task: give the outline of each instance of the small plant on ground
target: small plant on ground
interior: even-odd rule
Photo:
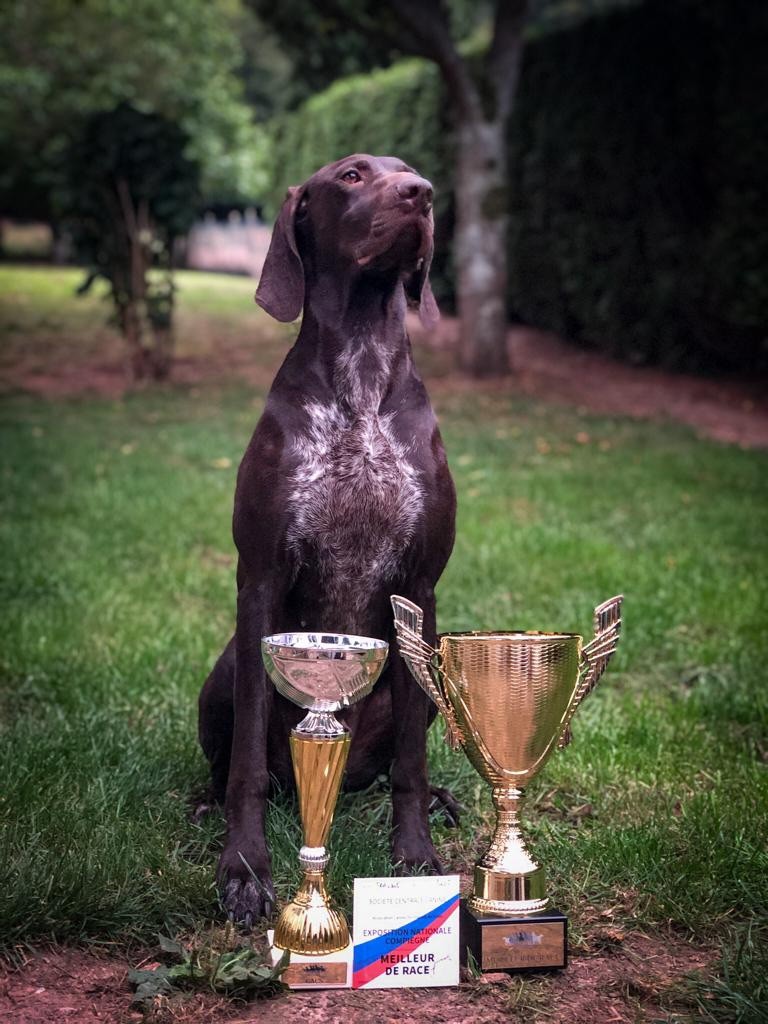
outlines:
[[[287,952],[274,967],[247,940],[239,939],[233,926],[229,923],[225,928],[203,933],[186,944],[159,934],[158,939],[162,956],[166,962],[129,971],[128,981],[134,988],[133,1005],[145,1011],[151,1010],[159,997],[167,997],[178,991],[207,990],[233,997],[248,998],[269,997],[283,990],[284,986],[280,978],[288,963],[289,956]]]

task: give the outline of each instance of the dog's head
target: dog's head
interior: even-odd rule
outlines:
[[[355,154],[321,168],[302,185],[290,188],[277,219],[255,299],[270,314],[284,323],[295,319],[302,311],[307,273],[372,274],[397,274],[403,282],[407,298],[418,307],[421,320],[426,327],[434,326],[440,316],[428,280],[433,248],[432,185],[397,158]]]

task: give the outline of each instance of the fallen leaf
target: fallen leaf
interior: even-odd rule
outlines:
[[[182,956],[186,954],[185,947],[180,943],[162,934],[158,934],[159,945],[164,952]]]

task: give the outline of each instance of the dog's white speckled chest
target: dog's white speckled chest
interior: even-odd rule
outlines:
[[[381,415],[371,409],[355,412],[347,406],[307,403],[307,428],[295,438],[294,452],[298,459],[289,500],[292,517],[287,541],[304,562],[311,561],[319,575],[323,591],[320,601],[330,609],[343,609],[351,624],[344,628],[353,629],[372,591],[395,577],[422,510],[423,498],[418,474],[409,460],[407,446],[397,440],[392,431],[392,415]]]

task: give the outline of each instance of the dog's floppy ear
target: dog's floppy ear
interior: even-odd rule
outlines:
[[[405,279],[404,284],[406,296],[410,303],[417,307],[422,326],[428,330],[436,326],[440,318],[440,313],[430,285],[429,276],[432,255],[431,250],[428,255],[420,259],[415,271]]]
[[[268,313],[280,322],[294,321],[302,311],[305,291],[304,270],[297,246],[295,230],[295,214],[303,193],[303,187],[296,186],[289,188],[274,227],[269,248],[262,271],[255,297],[257,303]]]

